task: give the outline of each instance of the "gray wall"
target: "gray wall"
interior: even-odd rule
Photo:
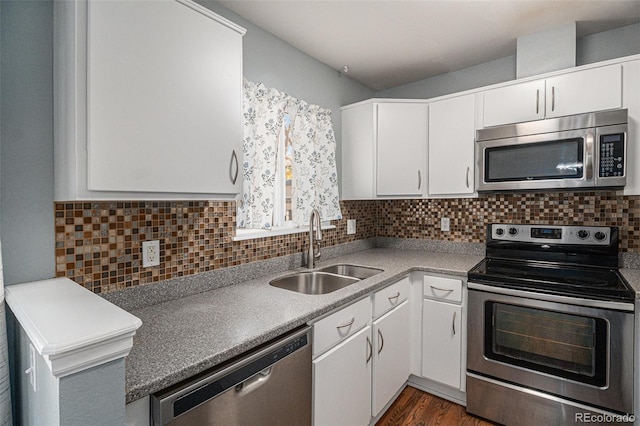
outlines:
[[[10,284],[52,277],[54,273],[54,226],[52,200],[53,196],[53,177],[52,44],[52,1],[0,1],[0,110],[0,193],[1,197],[0,224],[5,283]]]
[[[410,98],[427,99],[513,80],[516,78],[516,55],[506,57],[464,69],[436,76],[377,92],[374,97],[387,98]],[[640,54],[640,24],[635,24],[608,31],[578,38],[576,42],[576,65],[583,65],[631,55]]]

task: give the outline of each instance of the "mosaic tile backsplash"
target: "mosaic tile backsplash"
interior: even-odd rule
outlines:
[[[138,201],[127,202],[54,202],[56,242],[56,277],[67,277],[97,293],[108,292],[120,289],[252,262],[304,251],[307,234],[302,233],[233,242],[236,206],[234,201]],[[375,204],[366,200],[341,203],[343,219],[333,223],[337,228],[323,231],[323,247],[375,237]],[[147,240],[160,240],[160,266],[142,269],[142,242]],[[357,234],[346,235],[346,219],[357,218]]]
[[[300,252],[305,249],[306,233],[270,237],[244,241],[232,241],[235,227],[235,201],[147,201],[113,202],[55,202],[56,276],[65,276],[97,293],[106,292]],[[621,239],[620,251],[640,253],[640,196],[618,196],[613,192],[494,194],[466,199],[433,199],[354,201],[341,201],[343,220],[333,221],[336,229],[323,231],[323,246],[330,246],[378,236],[383,237],[441,240],[484,243],[486,225],[492,222],[619,226]],[[141,268],[141,241],[159,240],[161,256],[159,267]],[[357,234],[346,235],[346,219],[357,219]],[[450,232],[440,232],[440,217],[450,217]]]

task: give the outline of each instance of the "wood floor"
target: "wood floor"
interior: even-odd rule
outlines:
[[[493,426],[494,424],[480,418],[467,414],[464,407],[459,405],[411,387],[407,386],[383,416],[376,424],[376,426],[396,426],[400,425],[407,426],[431,426],[435,425],[452,426]]]

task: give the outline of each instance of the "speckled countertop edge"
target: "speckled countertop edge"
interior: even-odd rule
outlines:
[[[134,337],[134,345],[126,361],[126,399],[128,403],[163,389],[217,365],[339,307],[361,298],[395,281],[413,271],[422,271],[466,277],[468,271],[484,257],[477,254],[439,253],[418,250],[407,250],[391,248],[377,248],[342,256],[318,264],[318,268],[340,263],[377,267],[383,269],[382,273],[326,295],[306,295],[273,287],[268,284],[270,280],[294,272],[290,271],[277,273],[131,311],[144,322]]]

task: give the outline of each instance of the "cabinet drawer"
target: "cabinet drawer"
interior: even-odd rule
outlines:
[[[427,298],[461,303],[462,299],[462,280],[458,279],[440,277],[430,276],[425,276],[423,282],[423,295]]]
[[[406,277],[401,280],[379,291],[374,294],[373,317],[377,318],[394,307],[399,306],[403,301],[407,300],[410,287],[409,277]]]
[[[340,310],[317,322],[313,326],[313,354],[316,356],[322,353],[342,340],[355,333],[367,324],[371,319],[372,315],[371,302],[369,297],[368,297]]]

